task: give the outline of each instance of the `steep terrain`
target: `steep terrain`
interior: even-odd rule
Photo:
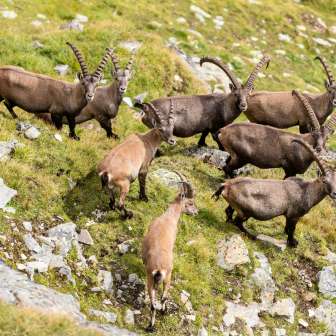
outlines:
[[[336,75],[336,3],[332,0],[291,1],[257,0],[165,1],[163,5],[156,1],[103,0],[69,1],[63,6],[59,1],[7,0],[0,3],[1,43],[0,64],[17,65],[29,70],[72,81],[79,68],[65,41],[71,41],[82,51],[92,69],[107,46],[114,46],[122,64],[127,63],[132,45],[138,45],[134,67],[135,73],[125,96],[132,97],[147,91],[146,100],[163,96],[206,92],[208,84],[215,86],[216,80],[203,83],[170,46],[175,46],[189,56],[215,55],[231,65],[239,78],[245,79],[263,52],[272,56],[270,67],[255,83],[256,89],[289,90],[296,88],[313,92],[323,91],[325,75],[319,63],[313,60],[317,54],[325,55]],[[152,175],[148,182],[149,203],[138,201],[138,183],[133,184],[127,202],[135,217],[127,222],[120,221],[118,213],[109,212],[107,195],[103,192],[96,171],[96,166],[108,150],[132,133],[146,130],[132,109],[123,103],[113,128],[121,140],[106,139],[105,132],[94,120],[78,127],[79,143],[69,139],[67,126],[60,132],[29,114],[17,109],[20,120],[35,125],[42,134],[36,139],[29,140],[16,130],[16,123],[2,103],[0,109],[0,141],[17,140],[20,144],[7,160],[0,161],[0,176],[6,185],[18,192],[4,211],[0,210],[0,259],[14,268],[24,268],[33,253],[27,246],[27,221],[32,223],[32,235],[41,246],[50,228],[68,222],[75,223],[78,231],[88,229],[94,244],[69,248],[64,259],[72,277],[60,274],[58,268],[33,275],[36,282],[73,295],[79,299],[82,313],[89,315],[91,309],[113,312],[118,316],[115,325],[142,333],[148,322],[149,309],[143,298],[145,274],[141,259],[141,240],[151,220],[163,212],[176,193],[176,189],[168,187]],[[298,331],[317,333],[326,331],[328,327],[311,313],[318,307],[328,306],[331,323],[336,315],[336,307],[324,302],[336,288],[336,275],[330,270],[331,284],[327,295],[318,288],[318,271],[334,262],[324,259],[330,250],[336,252],[336,212],[333,203],[326,198],[299,222],[296,232],[299,248],[282,251],[274,246],[251,240],[241,235],[238,245],[242,250],[244,263],[229,270],[218,266],[217,254],[226,239],[235,244],[238,231],[232,226],[225,223],[225,201],[211,201],[211,195],[222,179],[222,171],[194,157],[186,156],[184,150],[197,143],[198,137],[180,140],[175,147],[162,146],[165,155],[153,161],[150,172],[160,169],[181,171],[196,188],[199,214],[195,217],[182,216],[175,251],[175,262],[168,315],[157,317],[157,335],[216,335],[226,331],[234,335],[257,335],[278,334],[297,335]],[[283,217],[266,222],[249,221],[248,227],[252,230],[281,240],[285,239]],[[226,314],[245,306],[260,315],[260,322],[243,318],[233,319]],[[113,273],[113,290],[100,290],[100,269]],[[282,170],[262,171],[254,167],[249,174],[262,178],[283,178]],[[256,307],[270,291],[272,302],[283,302],[285,313],[278,312],[279,307]],[[0,328],[13,325],[6,306],[0,305]],[[54,69],[57,64],[69,64],[67,75],[59,76]],[[61,334],[77,335],[66,322],[62,327]],[[307,179],[317,176],[314,164],[305,175]],[[336,136],[329,140],[329,148],[336,150]],[[44,328],[50,328],[50,335],[58,333],[47,320]],[[39,333],[22,325],[28,336]],[[111,65],[105,69],[105,78],[109,83]],[[24,313],[11,307],[18,320]],[[126,317],[135,313],[135,323]],[[55,133],[60,133],[62,141],[55,139]],[[261,274],[262,281],[256,280],[256,272]],[[37,320],[33,312],[32,325]],[[209,137],[208,144],[216,147]],[[103,318],[90,318],[106,322]]]

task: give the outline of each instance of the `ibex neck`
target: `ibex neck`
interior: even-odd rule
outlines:
[[[316,147],[317,143],[316,139],[313,135],[312,133],[304,133],[306,134],[301,134],[300,137],[306,142],[314,148]]]
[[[311,209],[311,208],[317,204],[323,199],[324,199],[327,194],[325,185],[324,184],[321,179],[322,178],[320,178],[308,183],[308,185],[306,191],[305,191],[308,209],[307,210]]]
[[[158,130],[154,128],[142,136],[143,140],[150,146],[153,152],[155,152],[159,146],[162,141],[160,134]]]
[[[119,106],[120,104],[123,96],[120,94],[118,81],[116,80],[114,80],[110,85],[108,88],[108,93],[109,97],[115,101]]]
[[[325,93],[315,96],[314,101],[314,110],[318,118],[320,123],[322,124],[331,113],[333,109],[332,100],[331,94],[327,91]]]
[[[181,215],[182,211],[182,199],[178,196],[174,201],[174,202],[170,204],[166,212],[166,213],[171,219],[173,223],[177,224]]]
[[[236,96],[232,93],[229,93],[228,95],[223,98],[222,105],[222,116],[224,120],[225,124],[231,123],[232,121],[238,117],[240,113]]]
[[[87,101],[85,95],[85,90],[82,84],[81,83],[77,83],[75,84],[71,84],[68,89],[67,87],[67,91],[69,94],[69,105],[67,109],[68,112],[78,112],[82,110],[87,104]]]

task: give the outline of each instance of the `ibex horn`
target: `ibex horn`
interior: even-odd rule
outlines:
[[[295,94],[297,96],[304,106],[304,107],[307,112],[314,131],[319,132],[320,132],[320,125],[315,113],[312,107],[307,99],[303,94],[296,90],[294,90],[293,89],[292,94]]]
[[[93,77],[98,78],[100,78],[105,67],[107,63],[109,58],[111,55],[113,51],[113,49],[111,48],[106,48],[106,51],[99,64],[94,74],[93,73]]]
[[[248,78],[246,82],[245,87],[251,90],[253,86],[255,80],[262,67],[266,64],[266,69],[268,68],[270,61],[270,57],[266,55],[257,63],[257,64],[252,72]]]
[[[335,82],[332,72],[325,58],[320,56],[315,57],[315,60],[319,60],[324,68],[325,71],[327,75],[329,82],[330,85],[333,85]]]
[[[295,142],[299,143],[305,147],[312,155],[314,159],[317,163],[323,175],[326,175],[328,168],[325,164],[320,158],[316,151],[312,148],[313,147],[303,140],[299,139],[295,139],[291,142]]]
[[[173,99],[170,99],[170,107],[169,116],[168,120],[169,124],[173,123],[174,119],[174,110]]]
[[[188,182],[184,176],[180,173],[178,171],[174,171],[180,178],[184,188],[184,193],[185,193],[187,198],[193,198],[194,196],[194,190],[190,182]]]
[[[333,113],[329,119],[327,121],[325,125],[326,128],[332,133],[333,133],[336,127],[336,113]]]
[[[228,66],[224,64],[219,60],[215,58],[206,56],[207,57],[202,57],[200,60],[200,66],[204,65],[202,64],[208,62],[208,63],[212,63],[219,67],[220,69],[224,71],[229,78],[236,89],[240,88],[241,86],[236,77],[231,71],[228,67]]]
[[[76,57],[81,69],[83,76],[85,77],[89,76],[89,72],[87,66],[81,53],[74,45],[68,42],[65,43],[72,49],[72,50]]]
[[[114,53],[114,49],[111,54],[111,59],[114,66],[115,72],[119,72],[120,68],[119,66],[119,62],[117,57]]]

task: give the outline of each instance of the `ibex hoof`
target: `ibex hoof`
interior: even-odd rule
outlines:
[[[117,134],[113,133],[112,132],[111,138],[115,139],[116,140],[120,139],[119,138],[119,136]]]
[[[145,331],[151,333],[155,331],[155,327],[151,325],[149,325],[146,329],[145,327]]]
[[[288,247],[295,248],[298,246],[298,242],[297,240],[293,238],[294,239],[288,239],[287,243]]]
[[[140,195],[139,198],[141,201],[148,202],[148,197],[145,195]]]
[[[76,135],[70,135],[70,138],[74,140],[79,141],[80,139],[80,137]]]

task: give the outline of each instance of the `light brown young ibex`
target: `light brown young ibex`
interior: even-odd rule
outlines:
[[[171,281],[171,277],[173,266],[173,251],[175,243],[179,219],[182,212],[192,215],[196,215],[198,211],[194,201],[195,194],[191,184],[186,181],[184,177],[179,174],[182,180],[181,189],[178,195],[165,212],[160,216],[153,220],[149,227],[148,231],[144,238],[142,248],[142,258],[146,268],[147,284],[147,288],[150,300],[151,310],[151,318],[147,331],[154,331],[154,327],[156,310],[155,299],[159,284],[163,283],[163,292],[161,300],[161,311],[166,312],[166,302]]]
[[[285,216],[286,220],[285,232],[288,236],[287,244],[292,247],[296,247],[298,243],[294,236],[296,225],[300,218],[309,212],[311,208],[317,204],[328,195],[332,198],[336,200],[336,172],[329,169],[312,147],[301,139],[294,139],[293,150],[298,150],[297,146],[303,146],[312,154],[320,169],[323,175],[312,181],[306,181],[300,178],[295,177],[291,177],[285,180],[266,180],[243,177],[236,178],[223,183],[213,195],[217,200],[221,194],[229,204],[225,211],[227,216],[227,221],[231,222],[252,238],[256,238],[244,228],[243,223],[252,217],[258,220],[265,221],[280,216]],[[235,210],[237,214],[233,220],[233,214]]]
[[[259,91],[251,94],[248,108],[245,112],[245,114],[250,121],[260,124],[269,125],[278,128],[287,128],[298,125],[300,129],[300,133],[305,133],[309,132],[309,126],[310,122],[305,113],[303,108],[293,96],[290,91],[276,92]],[[316,112],[318,121],[322,125],[336,106],[336,82],[330,69],[325,59],[319,56],[315,58],[322,63],[328,78],[325,82],[326,92],[319,94],[304,94]]]
[[[46,112],[50,113],[55,124],[58,128],[62,127],[62,119],[64,115],[67,118],[71,137],[77,140],[79,139],[75,133],[75,118],[86,105],[94,98],[96,87],[101,79],[102,73],[105,66],[112,51],[109,47],[93,74],[89,74],[87,66],[82,55],[74,45],[67,43],[75,54],[82,72],[78,74],[79,83],[71,83],[54,79],[50,77],[25,71],[23,68],[8,66],[0,68],[0,102],[4,100],[5,105],[13,117],[18,118],[12,107],[17,106],[28,112],[37,114]]]
[[[173,134],[178,137],[189,137],[199,133],[203,133],[198,143],[199,146],[206,146],[205,139],[208,134],[211,133],[215,141],[221,146],[216,136],[217,131],[222,127],[229,124],[240,115],[240,113],[246,110],[249,98],[248,98],[253,89],[253,85],[258,73],[264,65],[269,63],[270,59],[268,56],[264,56],[251,73],[245,85],[241,85],[227,66],[217,59],[210,57],[203,57],[200,61],[201,65],[206,62],[214,63],[222,69],[228,76],[232,82],[231,88],[232,92],[228,94],[215,94],[187,96],[161,98],[150,101],[154,106],[159,109],[166,118],[169,115],[170,101],[173,100],[175,110],[173,128]],[[138,102],[133,106],[141,108],[144,112],[149,108],[146,103]],[[154,126],[146,114],[142,121],[145,125],[151,128]]]
[[[117,116],[119,107],[122,101],[123,96],[127,89],[128,83],[132,76],[132,65],[134,61],[134,53],[123,71],[119,66],[117,57],[112,51],[111,56],[114,67],[112,73],[112,77],[114,80],[110,85],[96,88],[96,90],[94,99],[82,109],[79,115],[75,119],[76,124],[80,124],[89,120],[95,119],[100,123],[101,127],[105,130],[108,137],[118,138],[117,134],[113,133],[111,121]],[[48,122],[53,123],[50,114],[40,114],[39,117]],[[64,117],[62,123],[66,124],[68,122]]]
[[[320,126],[313,109],[306,97],[299,92],[295,90],[293,92],[303,104],[312,127],[311,133],[299,134],[284,131],[270,126],[266,126],[248,122],[232,124],[220,129],[218,137],[225,151],[230,154],[224,167],[224,171],[228,177],[233,177],[234,171],[248,163],[250,163],[260,168],[275,168],[280,167],[284,169],[285,173],[285,178],[304,173],[313,161],[314,157],[305,148],[301,147],[293,151],[292,141],[295,139],[302,139],[313,147],[321,154],[325,154],[325,145],[328,138],[334,131],[333,127],[336,121],[336,114],[331,117],[323,126]]]
[[[150,116],[154,121],[156,127],[145,134],[133,134],[127,137],[122,143],[118,145],[109,152],[98,167],[98,173],[101,178],[102,186],[108,189],[110,197],[110,206],[111,210],[115,210],[115,192],[118,188],[120,192],[120,196],[118,208],[121,212],[122,219],[132,218],[133,213],[125,208],[125,200],[126,196],[129,191],[130,185],[134,180],[138,178],[140,187],[139,199],[144,201],[148,201],[146,193],[146,178],[149,167],[161,142],[164,141],[172,145],[176,143],[171,131],[171,124],[165,120],[163,120],[159,110],[150,104],[151,109],[146,112],[152,116]],[[172,102],[171,107],[170,114],[174,114]]]

